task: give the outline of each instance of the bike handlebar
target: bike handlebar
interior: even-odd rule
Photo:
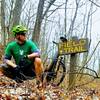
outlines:
[[[51,41],[55,44],[58,45],[58,43],[54,41]]]
[[[63,43],[64,42],[68,40],[64,37],[60,37],[60,39]],[[51,41],[55,44],[58,45],[58,43],[54,41]]]

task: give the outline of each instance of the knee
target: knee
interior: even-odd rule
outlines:
[[[42,63],[41,58],[35,58],[35,63],[37,64],[41,64]]]

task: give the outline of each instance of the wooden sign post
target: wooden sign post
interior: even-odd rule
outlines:
[[[71,54],[70,61],[70,67],[69,71],[70,69],[69,76],[69,82],[68,89],[71,89],[69,90],[73,89],[74,85],[75,87],[76,77],[75,70],[77,66],[76,67],[77,62],[76,61],[77,57],[76,53],[72,53],[74,54]]]

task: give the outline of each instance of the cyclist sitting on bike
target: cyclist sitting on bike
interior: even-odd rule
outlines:
[[[27,28],[21,25],[16,25],[18,26],[13,27],[12,32],[14,35],[16,40],[9,43],[8,44],[5,50],[4,62],[6,63],[7,67],[8,68],[3,67],[4,69],[4,74],[9,77],[13,79],[17,82],[23,82],[21,81],[25,79],[26,78],[27,80],[27,77],[23,77],[26,76],[30,76],[28,77],[36,75],[37,81],[41,82],[41,76],[43,71],[43,67],[40,56],[40,52],[36,45],[35,44],[35,43],[30,40],[27,40],[26,37]],[[11,60],[12,56],[14,58],[15,62],[15,63]]]

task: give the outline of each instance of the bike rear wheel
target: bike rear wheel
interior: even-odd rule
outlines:
[[[65,66],[61,61],[58,66],[54,65],[53,65],[51,69],[50,67],[50,71],[49,69],[47,76],[47,81],[52,83],[58,86],[59,85],[62,83],[65,77],[66,70]]]

